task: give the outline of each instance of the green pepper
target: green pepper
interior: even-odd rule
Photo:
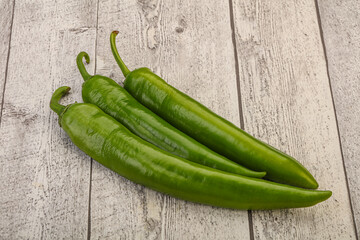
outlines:
[[[121,70],[126,78],[124,82],[124,88],[135,98],[146,107],[161,117],[166,121],[175,127],[211,149],[227,158],[255,171],[262,171],[266,172],[265,178],[277,182],[310,189],[316,189],[319,185],[308,170],[292,157],[257,139],[223,118],[217,115],[206,107],[180,91],[166,83],[166,82],[147,68],[140,68],[130,72],[120,57],[116,48],[115,39],[118,32],[113,31],[110,38],[112,52]]]
[[[113,117],[117,120],[133,133],[156,146],[173,154],[182,157],[191,161],[221,170],[251,177],[261,178],[266,174],[263,172],[256,172],[245,168],[214,152],[185,134],[178,130],[158,116],[142,105],[135,99],[123,88],[110,78],[98,75],[92,76],[87,72],[83,63],[83,57],[89,63],[90,59],[87,53],[81,52],[77,57],[77,63],[79,70],[85,81],[83,84],[82,95],[84,102],[95,104],[99,107],[106,113]]]
[[[158,148],[135,135],[113,118],[105,113],[95,105],[87,103],[76,103],[66,106],[59,104],[59,100],[69,91],[69,87],[64,86],[56,90],[53,94],[50,104],[51,109],[58,114],[60,126],[65,130],[74,144],[91,157],[106,167],[116,172],[127,179],[155,190],[185,200],[221,207],[239,209],[269,209],[306,207],[314,205],[329,198],[333,194],[329,191],[308,190],[280,184],[225,172],[195,163],[171,154]]]

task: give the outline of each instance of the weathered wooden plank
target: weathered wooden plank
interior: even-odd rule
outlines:
[[[65,84],[73,87],[72,94],[64,101],[69,103],[75,100],[81,100],[80,91],[82,81],[75,64],[76,55],[81,50],[86,50],[93,54],[95,47],[96,1],[35,1],[17,1],[15,7],[8,75],[4,99],[4,106],[0,132],[0,163],[1,169],[0,184],[0,239],[47,239],[66,238],[83,239],[87,238],[90,173],[90,159],[73,145],[58,124],[56,115],[49,108],[49,100],[54,89]]]
[[[13,20],[13,18],[12,20],[13,14],[14,0],[8,0],[4,1],[1,1],[0,4],[0,30],[1,28],[0,35],[0,123],[1,121],[1,109],[3,98],[3,94],[6,76],[7,67],[9,50],[9,44],[11,36],[11,28]]]
[[[335,1],[318,1],[319,8],[328,64],[329,73],[337,118],[342,147],[344,161],[346,169],[356,226],[357,226],[357,235],[360,236],[360,177],[359,173],[360,165],[358,158],[360,154],[360,104],[358,100],[360,99],[360,72],[359,68],[360,64],[360,6],[359,1],[347,1],[337,0]]]
[[[310,170],[318,181],[321,189],[329,189],[333,191],[333,195],[330,199],[323,203],[311,208],[273,211],[253,211],[254,239],[355,239],[355,234],[343,167],[335,117],[329,85],[314,1],[246,1],[233,1],[235,28],[243,113],[245,130],[268,143],[294,156]]]
[[[101,2],[99,9],[99,26],[97,50],[97,72],[114,78],[119,81],[124,79],[111,54],[109,43],[109,36],[112,30],[120,30],[117,40],[119,52],[130,69],[146,66],[152,69],[176,87],[197,99],[221,115],[239,125],[238,98],[237,94],[234,51],[231,36],[231,29],[229,13],[229,7],[226,3],[220,5],[210,1],[134,1],[109,1]],[[98,164],[94,164],[92,174],[93,178],[91,196],[91,238],[162,239],[240,239],[249,239],[249,232],[247,212],[215,208],[187,202],[172,198],[134,184],[105,169]]]

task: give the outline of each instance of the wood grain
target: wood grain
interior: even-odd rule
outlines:
[[[242,104],[245,130],[266,142],[292,155],[307,167],[318,181],[321,189],[329,189],[333,191],[333,195],[330,199],[323,203],[311,208],[273,211],[259,211],[253,212],[254,235],[256,239],[356,239],[355,235],[338,138],[336,125],[323,50],[320,37],[314,1],[246,1],[238,2],[233,0],[236,31],[237,52],[239,65]]]
[[[77,53],[81,50],[86,50],[93,54],[95,44],[96,1],[59,1],[55,2],[43,1],[17,1],[15,7],[8,75],[4,99],[4,106],[0,132],[0,163],[1,169],[0,184],[0,239],[53,239],[58,238],[71,239],[83,239],[87,238],[90,167],[89,158],[74,146],[58,124],[58,117],[49,109],[49,102],[52,92],[58,87],[65,84],[72,87],[72,94],[64,101],[68,103],[81,99],[80,94],[81,78],[76,67],[75,60]]]
[[[246,0],[221,3],[185,0],[173,1],[149,0],[109,1],[69,1],[23,1],[3,0],[0,4],[0,102],[3,106],[0,128],[0,239],[84,239],[89,237],[99,239],[251,239],[250,227],[254,230],[254,239],[357,239],[349,201],[333,104],[314,1],[256,1]],[[239,126],[242,117],[246,131],[294,156],[310,170],[319,182],[321,189],[330,189],[335,194],[329,200],[312,208],[253,212],[253,225],[249,226],[247,212],[216,208],[175,199],[132,183],[93,161],[91,172],[90,159],[73,144],[58,125],[57,117],[48,107],[51,93],[60,85],[69,85],[73,90],[62,102],[81,101],[81,89],[82,79],[76,67],[75,58],[80,51],[88,52],[92,60],[87,70],[112,77],[121,84],[123,77],[112,56],[109,45],[109,35],[112,30],[120,30],[117,42],[119,51],[130,69],[147,66],[173,85]],[[355,0],[348,1],[336,0],[331,2],[319,2],[321,20],[344,160],[348,178],[356,223],[359,231],[360,208],[359,201],[359,165],[356,160],[359,150],[359,105],[356,100],[360,95],[358,66],[360,62],[359,17],[360,7]],[[243,115],[239,116],[237,84],[240,85]],[[232,40],[231,15],[234,19],[236,57]],[[237,66],[239,82],[235,82]]]
[[[360,236],[360,164],[359,160],[360,150],[360,104],[358,100],[360,97],[360,17],[360,5],[358,0],[347,1],[337,0],[325,2],[320,1],[319,6],[324,39],[328,63],[329,72],[340,134],[344,159],[347,175],[357,231],[357,235]]]
[[[145,66],[149,67],[175,87],[194,97],[224,117],[239,125],[238,99],[237,95],[234,52],[232,43],[229,10],[229,6],[225,4],[220,5],[206,1],[195,2],[188,0],[176,1],[124,1],[117,3],[113,1],[100,2],[99,11],[99,24],[97,52],[97,72],[112,77],[118,81],[124,79],[111,54],[109,43],[109,35],[112,30],[120,30],[117,43],[120,53],[130,69]],[[249,239],[249,231],[247,211],[235,211],[210,207],[178,200],[131,183],[97,164],[94,164],[91,197],[91,238],[166,239]]]
[[[1,112],[2,108],[3,96],[4,89],[7,72],[8,61],[9,51],[9,44],[11,37],[11,28],[13,20],[13,14],[14,0],[5,0],[0,2],[0,30],[1,28],[0,35],[0,124],[1,122],[1,117],[2,113]]]

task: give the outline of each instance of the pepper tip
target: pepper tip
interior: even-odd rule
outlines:
[[[65,92],[66,93],[68,93],[71,89],[71,87],[65,86],[66,87]]]

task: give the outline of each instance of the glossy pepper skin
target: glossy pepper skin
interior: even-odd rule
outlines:
[[[114,31],[110,38],[111,46],[114,57],[126,78],[124,82],[124,88],[135,98],[145,106],[175,127],[216,152],[235,162],[255,171],[262,171],[266,172],[265,178],[277,182],[310,189],[316,189],[319,185],[308,170],[292,157],[255,138],[225,119],[217,115],[206,107],[190,97],[166,83],[166,82],[147,68],[140,68],[130,72],[120,57],[116,48],[115,39],[118,32]]]
[[[88,74],[82,61],[84,57],[87,62],[91,60],[86,52],[80,52],[77,58],[77,65],[85,81],[83,84],[82,95],[84,102],[95,104],[106,113],[113,117],[122,124],[134,134],[162,149],[166,151],[194,162],[224,171],[251,177],[261,178],[266,174],[263,172],[256,172],[245,168],[237,164],[214,152],[185,134],[178,130],[148,109],[141,104],[135,99],[123,88],[110,78],[98,75],[92,76]]]
[[[303,189],[234,174],[207,167],[181,158],[166,152],[145,141],[133,134],[125,127],[95,105],[87,103],[77,103],[64,106],[58,103],[61,97],[69,91],[70,87],[61,87],[54,92],[51,101],[50,106],[59,116],[60,125],[70,137],[74,144],[91,157],[103,165],[130,180],[137,183],[181,199],[221,207],[239,209],[269,209],[306,207],[314,205],[331,197],[331,191],[320,191]]]

